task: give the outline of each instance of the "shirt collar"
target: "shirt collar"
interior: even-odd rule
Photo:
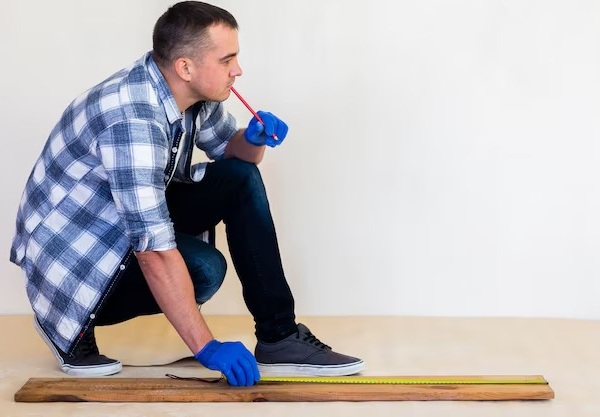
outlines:
[[[174,124],[178,120],[182,119],[182,115],[176,103],[173,95],[164,77],[160,71],[153,57],[152,52],[148,52],[146,56],[146,64],[151,77],[158,87],[159,97],[165,109],[167,118],[170,124]]]

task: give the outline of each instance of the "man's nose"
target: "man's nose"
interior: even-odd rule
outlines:
[[[238,65],[234,66],[233,70],[232,68],[231,76],[235,77],[240,76],[244,73],[243,72],[241,67],[238,63]]]

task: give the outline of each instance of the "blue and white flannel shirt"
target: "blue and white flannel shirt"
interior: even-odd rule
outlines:
[[[174,231],[165,200],[165,190],[169,181],[201,181],[207,163],[192,165],[191,160],[194,143],[214,161],[223,158],[226,146],[237,130],[233,116],[224,110],[222,103],[202,102],[193,106],[182,115],[166,82],[149,52],[131,66],[118,72],[80,96],[70,104],[53,130],[27,182],[18,212],[10,259],[25,271],[27,278],[27,294],[34,311],[43,327],[60,349],[67,352],[72,351],[83,334],[93,323],[96,314],[129,261],[133,251],[161,251],[176,248]]]

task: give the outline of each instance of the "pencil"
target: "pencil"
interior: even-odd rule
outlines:
[[[231,90],[245,106],[261,124],[265,125],[264,121],[262,119],[246,101],[237,91],[233,86],[230,86]],[[273,133],[271,136],[276,140],[278,140],[278,137]]]

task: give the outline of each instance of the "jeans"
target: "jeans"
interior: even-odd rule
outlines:
[[[294,300],[284,274],[275,230],[265,189],[260,173],[256,165],[236,159],[226,159],[209,164],[204,177],[200,183],[170,183],[166,193],[168,207],[176,232],[176,242],[190,273],[194,285],[196,300],[200,303],[206,302],[219,288],[224,278],[226,267],[222,254],[215,248],[194,237],[213,227],[221,221],[225,224],[228,244],[232,260],[243,289],[243,296],[247,307],[254,318],[257,339],[267,342],[279,340],[297,331],[294,310]],[[161,312],[144,279],[136,259],[134,258],[97,317],[96,325],[117,323],[141,315],[153,314]]]

